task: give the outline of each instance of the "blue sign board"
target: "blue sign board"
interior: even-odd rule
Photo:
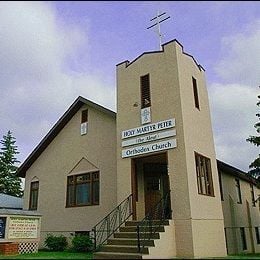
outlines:
[[[5,233],[6,221],[6,217],[0,217],[0,239],[3,238],[5,238]]]

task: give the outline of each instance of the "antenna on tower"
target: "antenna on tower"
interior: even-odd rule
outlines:
[[[157,26],[157,32],[159,39],[159,47],[161,51],[162,49],[162,37],[163,35],[161,33],[160,23],[161,23],[170,18],[170,16],[166,17],[167,18],[161,17],[167,14],[165,13],[167,12],[162,13],[161,14],[158,10],[157,13],[156,17],[155,17],[151,19],[150,20],[150,21],[154,21],[156,18],[156,23],[155,23],[152,25],[146,28],[148,29],[153,28],[151,27]]]

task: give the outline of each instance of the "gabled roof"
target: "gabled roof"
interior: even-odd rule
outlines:
[[[38,145],[27,158],[17,171],[17,175],[21,177],[25,177],[26,172],[46,148],[59,133],[64,127],[71,119],[83,105],[86,105],[102,112],[114,118],[116,117],[116,113],[95,103],[80,96],[74,101],[74,102],[62,116],[56,123],[53,127],[42,140]]]
[[[219,160],[217,160],[217,164],[218,170],[244,180],[250,183],[257,185],[259,185],[256,179],[247,175],[246,172],[241,171],[241,170],[234,167],[230,165]]]
[[[23,199],[18,197],[13,196],[6,194],[0,193],[0,209],[22,209],[23,207]]]

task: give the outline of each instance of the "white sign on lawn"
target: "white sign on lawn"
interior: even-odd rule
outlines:
[[[10,217],[8,233],[8,238],[10,239],[19,238],[37,238],[37,234],[39,222],[39,219],[35,218],[26,218]]]

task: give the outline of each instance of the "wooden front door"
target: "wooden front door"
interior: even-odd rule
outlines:
[[[162,196],[161,182],[161,178],[160,174],[156,174],[155,176],[145,176],[145,214],[149,213],[158,203],[161,200]]]

